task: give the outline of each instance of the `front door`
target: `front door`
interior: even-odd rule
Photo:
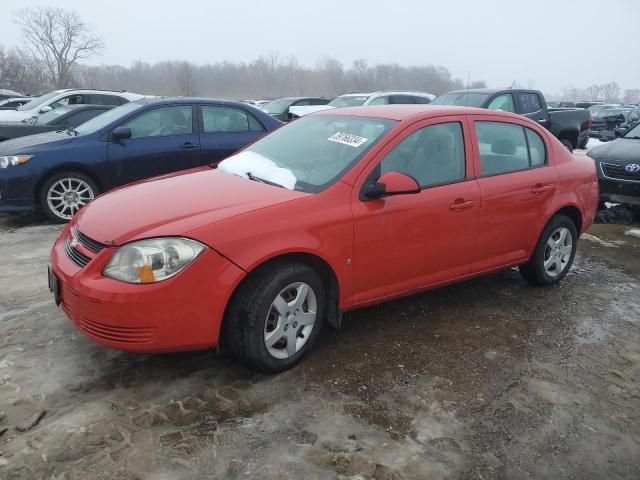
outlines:
[[[473,268],[474,273],[495,269],[527,260],[541,232],[543,219],[558,183],[556,170],[549,162],[544,137],[548,134],[535,131],[510,119],[485,115],[474,116],[474,148],[476,152],[476,169],[482,197],[475,262]]]
[[[133,136],[129,139],[108,142],[108,156],[114,176],[115,186],[138,180],[199,166],[199,140],[195,125],[192,105],[171,105],[158,107],[141,113],[121,126],[131,128]]]
[[[471,148],[464,148],[471,143],[466,122],[457,117],[443,117],[418,123],[401,133],[369,166],[356,184],[352,198],[352,207],[354,218],[354,301],[356,305],[449,281],[470,274],[480,202],[479,188],[474,176]],[[388,171],[397,171],[414,177],[422,187],[421,193],[394,196],[368,201],[361,199],[359,193],[364,183],[374,181]]]

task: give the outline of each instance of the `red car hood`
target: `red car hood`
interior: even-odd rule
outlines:
[[[255,182],[212,169],[207,169],[173,176],[169,176],[124,187],[99,197],[81,210],[74,221],[81,233],[95,240],[108,245],[120,245],[135,240],[151,237],[181,235],[189,231],[241,214],[307,196],[308,194]]]

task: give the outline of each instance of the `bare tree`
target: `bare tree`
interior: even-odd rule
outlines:
[[[33,56],[43,62],[46,68],[50,82],[54,87],[59,88],[68,86],[72,79],[72,69],[78,60],[85,59],[100,52],[104,46],[102,38],[92,33],[76,12],[55,7],[37,7],[35,8],[22,8],[16,12],[16,21],[21,27],[27,47]]]
[[[195,95],[196,85],[195,87],[194,68],[190,63],[186,61],[181,61],[176,66],[176,78],[178,85],[179,93],[183,96],[191,96]]]
[[[623,96],[623,100],[625,103],[636,104],[640,103],[640,89],[636,88],[631,88],[633,89],[628,89],[624,90]]]
[[[618,101],[621,93],[621,89],[619,85],[615,82],[610,82],[601,86],[603,96],[606,102],[613,102]]]

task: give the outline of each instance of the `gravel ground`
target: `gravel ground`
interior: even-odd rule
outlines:
[[[315,348],[299,367],[278,376],[258,375],[212,352],[148,356],[126,354],[105,349],[84,338],[53,303],[46,285],[46,267],[50,247],[61,227],[28,217],[0,217],[1,264],[0,282],[0,479],[92,480],[97,479],[380,479],[638,479],[640,462],[640,238],[624,234],[637,226],[596,225],[581,242],[573,270],[559,287],[544,289],[530,287],[512,270],[348,314],[342,332],[326,328]]]

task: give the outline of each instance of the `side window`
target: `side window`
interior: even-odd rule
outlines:
[[[466,177],[464,142],[461,124],[457,122],[452,122],[425,127],[411,134],[393,149],[382,161],[380,167],[380,174],[392,171],[403,173],[411,176],[417,180],[422,188],[461,181]]]
[[[412,102],[412,97],[408,95],[391,95],[389,101],[390,104],[411,104]]]
[[[389,104],[389,97],[387,96],[381,96],[372,100],[368,105],[382,105]]]
[[[64,124],[74,127],[78,126],[102,113],[107,110],[97,109],[92,109],[90,110],[85,110],[76,113],[67,118],[64,122]]]
[[[329,101],[329,99],[315,99],[311,100],[311,105],[326,105]]]
[[[518,94],[522,110],[522,114],[534,113],[540,111],[542,107],[540,100],[537,94],[533,93],[520,93]]]
[[[176,106],[161,107],[141,114],[123,125],[122,126],[131,128],[132,132],[132,138],[156,137],[189,134],[193,133],[192,116],[192,107],[188,105]]]
[[[510,112],[514,112],[515,114],[515,109],[512,94],[502,94],[493,99],[490,103],[487,108],[493,110],[500,110]]]
[[[528,145],[525,136],[525,128],[519,125],[506,123],[477,121],[475,124],[481,160],[482,176],[489,176],[529,169],[530,163]]]
[[[53,103],[49,105],[52,109],[56,109],[63,106],[71,105],[84,104],[86,103],[84,95],[69,95],[71,96],[64,97]]]
[[[530,165],[533,167],[542,165],[546,164],[546,151],[544,142],[540,135],[528,128],[525,128],[528,143],[530,158]]]
[[[294,103],[293,106],[307,106],[311,105],[311,101],[307,99],[305,100],[300,100]]]
[[[417,96],[414,96],[413,99],[414,103],[419,104],[428,104],[432,101],[427,97]]]
[[[88,96],[89,98],[87,103],[95,105],[99,105],[118,106],[122,104],[121,97],[110,95],[94,94]]]
[[[236,108],[216,106],[212,106],[202,105],[202,109],[203,127],[204,133],[224,133],[258,131],[262,131],[265,129],[251,115],[242,110]]]

